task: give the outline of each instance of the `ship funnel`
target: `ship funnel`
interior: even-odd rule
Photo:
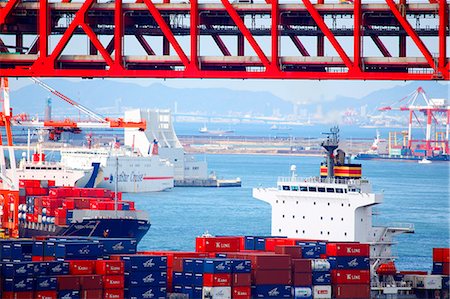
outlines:
[[[329,132],[325,133],[321,133],[329,136],[321,143],[321,145],[327,152],[326,156],[327,162],[327,177],[330,178],[334,177],[334,151],[338,148],[339,140],[339,129],[336,125],[336,127],[332,127]]]

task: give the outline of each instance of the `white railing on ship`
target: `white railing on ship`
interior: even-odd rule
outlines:
[[[364,179],[344,179],[340,178],[316,177],[303,178],[299,177],[278,177],[278,182],[285,183],[293,182],[296,183],[322,183],[335,184],[356,185],[360,185],[363,183],[368,183],[368,180]]]

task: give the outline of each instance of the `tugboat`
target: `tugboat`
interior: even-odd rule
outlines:
[[[362,177],[362,164],[351,164],[346,162],[345,152],[338,149],[339,143],[339,130],[336,126],[330,130],[326,139],[320,144],[326,151],[326,161],[320,165],[320,176],[316,177],[304,178],[297,176],[295,164],[291,166],[291,176],[278,178],[277,188],[253,188],[253,197],[271,204],[272,208],[272,234],[305,239],[370,243],[370,258],[372,291],[384,293],[391,291],[400,292],[412,290],[410,286],[398,285],[390,271],[384,271],[391,269],[395,258],[392,253],[393,239],[396,235],[414,232],[414,226],[410,224],[394,224],[390,226],[372,226],[372,207],[383,202],[383,196],[372,192],[370,181]],[[387,285],[395,289],[387,291]]]

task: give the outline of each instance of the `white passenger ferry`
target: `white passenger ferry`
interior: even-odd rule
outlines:
[[[107,148],[103,147],[95,148],[67,148],[61,149],[61,163],[67,167],[74,170],[82,170],[86,172],[86,176],[77,182],[77,186],[83,187],[89,186],[114,190],[117,186],[117,190],[121,192],[155,192],[173,188],[174,184],[174,168],[172,164],[165,159],[161,159],[157,152],[157,143],[152,146],[152,154],[145,156],[129,148]]]
[[[371,247],[371,265],[372,281],[377,281],[377,274],[381,271],[390,271],[388,265],[392,265],[396,258],[393,253],[394,237],[399,234],[415,232],[412,224],[393,224],[389,226],[374,226],[372,222],[373,207],[383,202],[382,194],[373,193],[371,183],[366,179],[362,178],[361,165],[345,163],[345,153],[338,149],[338,128],[333,128],[327,139],[322,144],[327,154],[327,161],[321,165],[320,177],[302,178],[297,175],[295,166],[291,166],[291,176],[279,178],[276,188],[253,188],[253,197],[271,204],[272,210],[272,235],[281,235],[298,238],[335,241],[360,242],[369,243]],[[407,286],[398,286],[393,279],[389,282],[394,292],[411,289]],[[383,288],[383,293],[386,289],[386,283]]]

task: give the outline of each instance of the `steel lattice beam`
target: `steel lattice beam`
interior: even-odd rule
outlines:
[[[405,0],[383,0],[379,3],[365,3],[361,0],[354,0],[354,4],[331,4],[321,0],[299,0],[295,3],[285,3],[281,0],[268,0],[255,3],[237,3],[226,0],[204,3],[192,0],[188,3],[172,3],[168,0],[138,0],[133,3],[116,0],[112,3],[99,3],[95,0],[86,0],[82,2],[37,0],[33,3],[14,0],[0,3],[0,76],[31,77],[90,77],[189,78],[300,79],[411,80],[449,80],[449,58],[447,54],[447,42],[449,34],[448,14],[449,6],[446,0],[407,4]],[[69,43],[76,36],[85,36],[90,45],[87,49],[75,42]],[[421,21],[435,22],[435,26],[421,26]],[[129,49],[130,38],[139,49]],[[236,42],[236,50],[228,44],[230,39]],[[201,54],[204,49],[218,54]],[[291,55],[282,54],[292,49]],[[55,42],[49,43],[50,35]],[[419,51],[411,48],[412,43]],[[206,35],[210,39],[200,39]]]

